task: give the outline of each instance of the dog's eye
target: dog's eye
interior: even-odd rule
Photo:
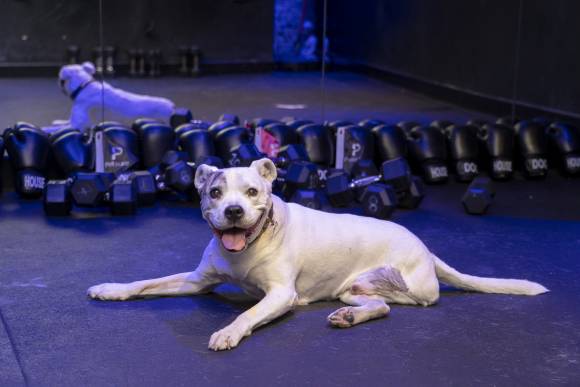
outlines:
[[[253,197],[257,196],[258,192],[257,189],[253,188],[249,188],[247,191],[247,195],[250,197]]]
[[[220,189],[218,188],[214,188],[212,189],[211,189],[209,194],[212,199],[217,199],[221,197],[222,193]]]

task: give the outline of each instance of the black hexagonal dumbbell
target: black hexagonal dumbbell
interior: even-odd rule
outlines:
[[[397,199],[397,206],[404,208],[417,208],[424,195],[421,180],[411,175],[409,166],[405,160],[401,158],[394,159],[385,161],[381,166],[380,174],[363,177],[350,181],[348,175],[344,172],[339,172],[332,175],[328,178],[326,186],[326,193],[331,204],[338,207],[346,206],[356,198],[357,191],[373,183],[381,182],[389,185],[392,187]],[[364,191],[359,196],[362,201]]]
[[[318,173],[318,165],[307,161],[293,161],[288,165],[287,169],[279,169],[277,179],[273,186],[277,188],[275,192],[279,194],[286,200],[312,208],[318,209],[322,207],[323,197],[320,189],[320,185]]]
[[[495,190],[494,190],[490,179],[486,177],[479,177],[474,179],[468,187],[462,198],[462,203],[467,214],[481,215],[486,213],[495,196]]]
[[[131,215],[135,213],[137,208],[137,193],[134,181],[131,173],[123,174],[118,177],[108,173],[86,173],[80,172],[66,180],[50,181],[46,186],[44,193],[44,210],[48,216],[65,216],[70,213],[74,205],[80,207],[91,207],[108,206],[114,215]]]
[[[194,162],[189,162],[187,153],[171,150],[166,153],[159,165],[147,171],[140,171],[134,172],[134,178],[136,182],[137,192],[137,201],[143,205],[153,205],[158,192],[172,192],[190,200],[195,193],[194,184],[195,173],[198,166],[202,164],[212,165],[222,169],[223,165],[221,159],[215,156],[203,156],[199,158]]]
[[[361,206],[365,215],[381,219],[389,219],[397,205],[397,199],[395,191],[390,185],[382,183],[373,183],[365,188],[361,196]]]

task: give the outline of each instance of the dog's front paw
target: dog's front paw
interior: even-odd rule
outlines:
[[[104,284],[97,285],[90,287],[87,291],[87,295],[93,299],[106,300],[114,300],[121,301],[126,300],[132,296],[131,288],[130,284],[112,283],[102,283]]]
[[[355,316],[352,307],[344,307],[337,310],[328,316],[328,320],[330,324],[336,327],[343,328],[348,328],[353,326],[355,321]]]
[[[228,350],[236,347],[243,337],[247,335],[242,329],[240,329],[233,324],[232,324],[214,333],[211,337],[209,343],[208,348],[215,351]]]

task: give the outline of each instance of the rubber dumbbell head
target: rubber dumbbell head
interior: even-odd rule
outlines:
[[[43,207],[46,215],[51,216],[68,216],[72,209],[72,197],[70,191],[70,180],[51,180],[46,185],[44,190]]]
[[[193,116],[190,110],[186,108],[176,108],[170,118],[170,124],[172,128],[176,128],[180,125],[187,123],[193,120]]]
[[[383,183],[375,183],[366,187],[363,194],[362,193],[361,204],[362,208],[365,215],[374,217],[380,219],[386,219],[390,218],[397,205],[397,199],[395,191],[390,185]]]
[[[479,177],[474,179],[467,189],[462,198],[462,203],[466,212],[469,214],[473,214],[480,215],[486,213],[493,200],[495,193],[492,186],[491,179],[483,177]]]

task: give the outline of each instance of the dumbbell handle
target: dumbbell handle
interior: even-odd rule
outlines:
[[[380,175],[372,175],[374,176],[370,176],[353,180],[349,185],[349,188],[355,188],[364,187],[374,183],[382,180],[382,176]]]

